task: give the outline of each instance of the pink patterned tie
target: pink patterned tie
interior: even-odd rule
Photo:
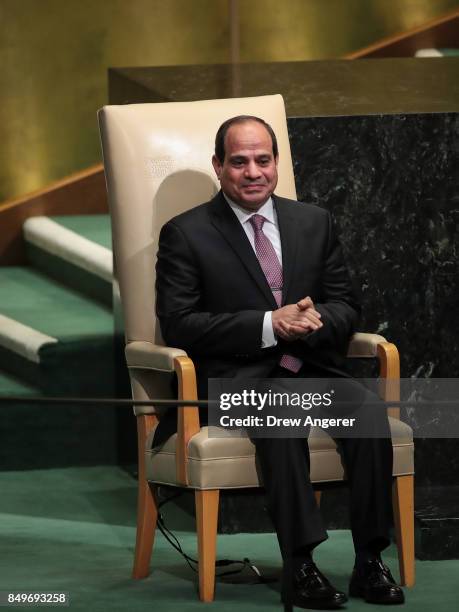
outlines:
[[[256,254],[262,269],[278,306],[281,307],[283,282],[283,274],[281,265],[279,261],[272,243],[262,230],[263,225],[266,220],[262,215],[255,214],[249,219],[254,231],[254,239]],[[302,361],[294,356],[283,354],[278,365],[296,374],[300,369],[302,365]]]

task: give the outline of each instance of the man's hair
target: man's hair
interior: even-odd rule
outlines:
[[[274,158],[277,158],[278,154],[278,145],[276,136],[271,126],[265,121],[263,119],[256,116],[246,115],[240,115],[229,119],[222,123],[217,132],[215,140],[215,155],[220,162],[223,163],[225,156],[225,138],[228,131],[231,126],[254,121],[259,123],[265,127],[271,137],[273,154]]]

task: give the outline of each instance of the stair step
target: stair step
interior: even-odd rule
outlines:
[[[24,231],[29,260],[34,267],[0,268],[0,369],[0,394],[4,396],[29,397],[37,396],[86,397],[114,397],[115,375],[112,300],[112,261],[110,224],[108,215],[33,218],[26,221]],[[111,464],[118,462],[119,409],[109,406],[27,403],[18,400],[0,403],[0,437],[4,442],[0,447],[0,469],[25,469],[77,465]]]
[[[85,406],[24,403],[19,400],[0,403],[0,471],[84,465],[113,464],[119,459],[116,444],[118,427],[116,409],[108,406]],[[0,371],[0,396],[9,396],[29,398],[43,396],[42,391],[37,387],[32,386],[5,372]]]
[[[23,226],[24,235],[29,262],[44,273],[90,297],[108,305],[112,303],[112,286],[113,268],[111,246],[111,233],[109,215],[74,215],[49,217],[40,216],[27,219]]]
[[[56,343],[57,339],[42,333],[34,328],[30,327],[0,313],[0,345],[6,349],[12,351],[33,362],[40,363],[39,351],[46,345]]]
[[[442,57],[452,57],[459,56],[459,48],[424,48],[422,49],[418,49],[415,54],[415,57],[419,58]]]
[[[112,247],[111,226],[110,215],[83,215],[51,216],[49,218],[65,228],[76,233],[85,238],[111,251]]]
[[[0,271],[0,309],[1,313],[50,336],[54,337],[61,341],[71,340],[103,334],[112,334],[113,330],[112,315],[109,309],[56,282],[30,267],[2,267]]]
[[[113,390],[113,317],[110,309],[51,279],[31,268],[5,267],[0,269],[0,368],[39,388],[49,395],[64,395],[81,394],[82,390],[87,395],[111,395]]]

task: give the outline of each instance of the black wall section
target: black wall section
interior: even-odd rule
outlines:
[[[289,118],[289,130],[299,200],[323,206],[331,211],[338,227],[349,265],[362,291],[364,308],[361,330],[380,333],[396,344],[400,352],[402,377],[455,378],[459,376],[459,190],[459,115],[452,113],[451,114],[377,115],[358,117]],[[459,482],[459,440],[418,440],[416,446],[416,479],[418,484],[448,485]],[[431,418],[440,418],[438,411]]]

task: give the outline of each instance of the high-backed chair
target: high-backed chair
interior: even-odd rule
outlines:
[[[180,348],[164,346],[155,314],[155,264],[159,231],[162,225],[173,216],[212,197],[218,190],[211,163],[215,133],[224,120],[239,113],[259,115],[271,124],[278,138],[280,151],[278,195],[295,199],[296,195],[284,105],[281,95],[179,103],[142,104],[104,107],[99,113],[104,162],[112,224],[116,275],[119,283],[126,335],[126,355],[134,399],[171,398],[171,378],[177,374],[179,399],[197,399],[195,370],[191,359]],[[153,487],[158,483],[195,489],[199,568],[199,593],[202,601],[212,601],[214,594],[217,520],[220,489],[257,487],[261,485],[256,467],[254,446],[248,438],[208,437],[208,427],[200,427],[198,407],[188,406],[178,411],[178,431],[159,450],[151,451],[151,442],[160,411],[152,407],[134,409],[137,418],[139,473],[137,535],[133,576],[139,579],[148,575],[157,515]],[[413,442],[411,429],[399,420],[397,409],[392,407],[390,420],[394,452],[394,518],[399,555],[401,583],[408,586],[414,583],[413,474]],[[310,437],[311,479],[315,484],[344,480],[344,471],[334,441],[320,429],[312,429]],[[398,350],[381,336],[358,333],[351,341],[349,356],[379,359],[381,377],[390,380],[399,378]],[[382,390],[385,399],[396,400],[396,386]]]

